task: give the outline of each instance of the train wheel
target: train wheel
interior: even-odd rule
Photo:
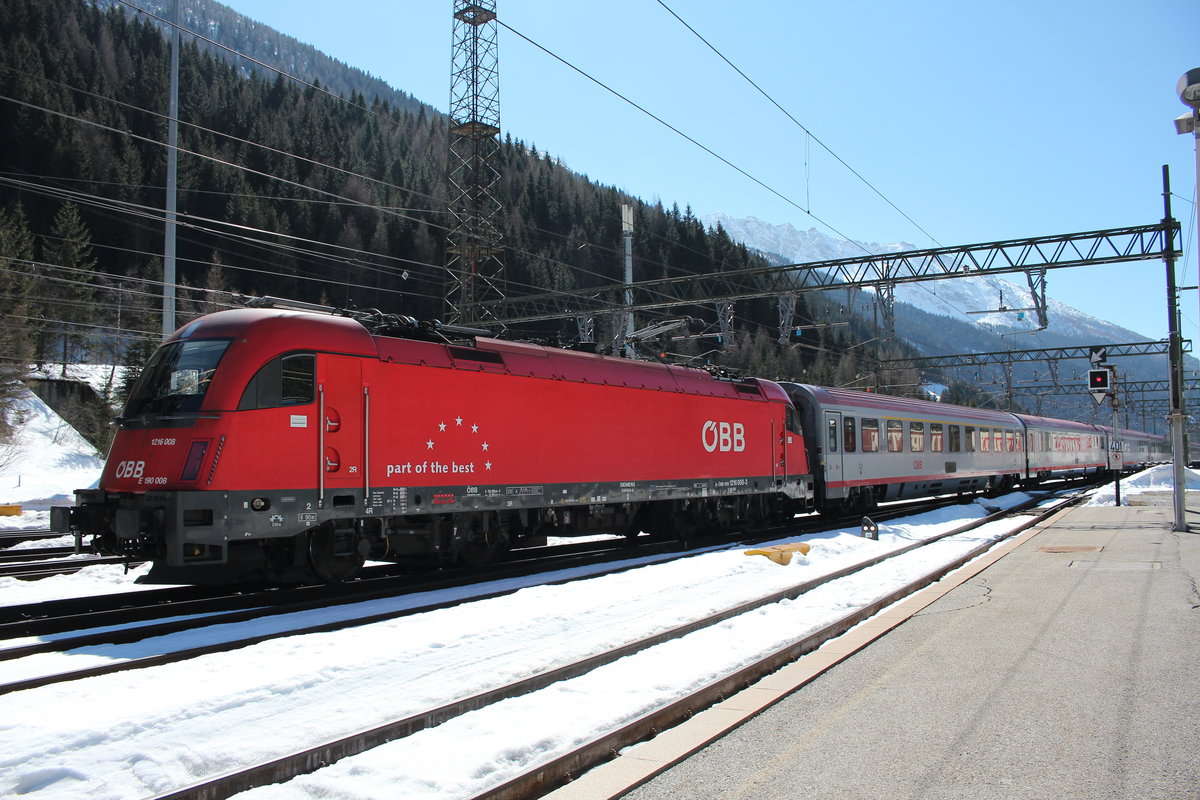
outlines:
[[[369,547],[367,541],[359,536],[356,526],[339,529],[330,524],[324,524],[310,531],[308,537],[308,560],[315,575],[326,583],[340,583],[349,580],[359,572],[364,564]]]
[[[458,554],[462,562],[473,567],[483,566],[499,560],[508,550],[510,540],[505,526],[495,523],[485,531],[482,518],[476,517],[462,522],[469,527],[466,541],[460,543]]]
[[[690,546],[689,542],[700,532],[695,513],[689,510],[680,510],[675,512],[672,517],[672,526],[676,539],[682,544],[685,549]]]

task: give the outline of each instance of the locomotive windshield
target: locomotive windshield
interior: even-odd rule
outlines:
[[[199,409],[217,365],[229,344],[231,339],[174,341],[159,348],[147,364],[126,405],[124,417],[133,417],[145,415],[168,415],[181,412],[193,412]]]

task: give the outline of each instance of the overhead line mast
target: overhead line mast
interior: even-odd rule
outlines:
[[[496,0],[454,0],[454,14],[449,141],[449,209],[454,220],[448,239],[446,265],[448,277],[445,299],[447,320],[467,324],[486,324],[497,320],[484,301],[498,302],[504,299],[499,221],[501,206],[496,193],[500,175],[497,166],[500,126]]]

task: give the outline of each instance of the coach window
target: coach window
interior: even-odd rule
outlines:
[[[833,453],[838,451],[838,433],[836,416],[829,416],[827,420],[827,451]]]
[[[930,450],[933,452],[940,452],[944,450],[943,433],[943,425],[940,423],[930,423]]]
[[[889,452],[903,452],[903,423],[899,420],[886,420],[887,448]]]
[[[239,410],[258,409],[307,404],[313,401],[315,382],[315,356],[310,353],[298,353],[278,357],[264,365],[247,384],[238,406]]]
[[[879,449],[879,421],[876,419],[862,419],[860,425],[861,429],[862,447],[862,452],[877,452]]]
[[[979,432],[980,440],[980,450],[983,452],[990,452],[992,439],[991,433],[990,429],[981,428]]]
[[[847,416],[843,422],[843,446],[844,452],[851,453],[856,451],[856,445],[855,418]]]
[[[957,425],[949,425],[949,448],[950,452],[960,452],[961,448],[961,428]]]
[[[925,430],[923,422],[911,422],[909,425],[910,450],[913,452],[923,452],[925,448]]]
[[[1003,452],[1003,432],[996,428],[993,432],[993,448],[995,452]]]

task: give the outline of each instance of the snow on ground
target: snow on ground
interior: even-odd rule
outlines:
[[[1137,495],[1149,492],[1172,492],[1174,485],[1173,467],[1170,463],[1153,467],[1120,480],[1120,490],[1122,497],[1122,505],[1131,505]],[[1086,506],[1114,506],[1116,488],[1111,482],[1092,491]],[[1185,467],[1186,490],[1200,490],[1200,471]]]
[[[58,575],[32,581],[9,577],[0,577],[0,606],[21,605],[68,598],[87,597],[120,592],[153,590],[165,588],[161,585],[135,583],[138,578],[148,573],[151,565],[147,564],[126,571],[124,566],[118,564],[87,566],[74,574]],[[52,546],[38,541],[34,546]]]
[[[29,374],[30,378],[57,380],[63,379],[81,382],[90,386],[99,397],[112,396],[128,368],[120,365],[74,363],[65,365],[65,371],[62,365],[45,365],[41,370],[33,369]]]
[[[819,587],[792,601],[781,602],[628,657],[571,680],[460,717],[290,781],[234,795],[242,800],[279,800],[301,798],[403,797],[407,800],[446,800],[469,797],[576,747],[764,657],[926,572],[932,562],[1002,535],[1020,523],[1012,520],[991,524],[961,540],[932,545],[939,557],[913,553],[864,570],[836,584]]]
[[[103,457],[65,421],[29,390],[23,389],[9,420],[18,431],[14,443],[0,447],[0,505],[19,504],[24,512],[17,516],[0,516],[0,530],[48,526],[48,507],[57,504],[69,504],[73,499],[72,493],[75,489],[94,487],[98,482],[103,465]]]
[[[880,541],[867,540],[844,528],[806,536],[813,550],[785,567],[731,548],[556,586],[534,585],[509,595],[340,631],[289,637],[169,665],[0,695],[0,793],[27,793],[40,797],[139,798],[390,720],[575,660],[581,656],[642,637],[962,525],[989,512],[974,502],[880,526]],[[1021,523],[1007,521],[891,560],[848,580],[628,658],[570,682],[478,712],[303,779],[254,793],[257,797],[459,797],[560,752],[599,729],[631,719],[663,700],[695,687],[889,591],[908,577]],[[103,663],[171,649],[162,640],[153,640],[4,662],[5,673],[29,669],[37,660]],[[220,633],[220,625],[192,633],[193,643]]]

